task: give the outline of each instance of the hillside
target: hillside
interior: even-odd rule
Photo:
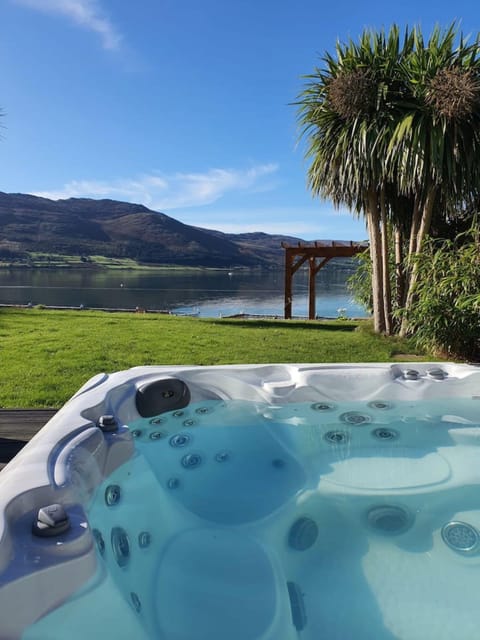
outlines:
[[[260,245],[255,239],[212,231],[184,224],[162,213],[154,212],[141,205],[108,200],[97,200],[78,198],[55,201],[26,194],[9,194],[0,192],[0,259],[15,262],[24,259],[26,254],[34,252],[83,256],[96,255],[121,258],[130,258],[144,264],[167,264],[189,266],[220,267],[272,267],[282,256],[281,241],[291,239],[263,234]]]
[[[153,264],[228,268],[245,267],[277,268],[284,263],[281,242],[296,243],[299,238],[261,233],[227,234],[184,224],[162,213],[153,211],[142,205],[110,200],[97,200],[82,198],[74,198],[57,201],[25,194],[9,194],[0,192],[0,261],[12,264],[28,264],[30,254],[41,253],[72,256],[105,256],[109,258],[128,258],[147,265]]]

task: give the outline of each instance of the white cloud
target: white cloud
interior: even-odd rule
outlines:
[[[264,179],[279,170],[277,164],[266,164],[252,167],[246,170],[230,169],[212,169],[204,173],[177,173],[169,175],[157,174],[146,174],[133,179],[116,180],[112,182],[94,181],[72,181],[59,190],[36,192],[35,195],[57,200],[74,197],[110,198],[143,204],[155,210],[166,211],[173,209],[201,206],[211,204],[231,192],[254,191],[265,188]]]
[[[97,0],[13,0],[17,4],[22,5],[45,13],[58,14],[66,17],[76,24],[96,33],[101,37],[102,42],[104,49],[115,50],[119,49],[122,37],[116,28],[110,20],[104,13]]]

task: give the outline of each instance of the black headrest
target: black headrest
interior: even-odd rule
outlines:
[[[148,383],[140,387],[136,393],[136,406],[139,413],[142,417],[151,417],[166,412],[181,409],[188,405],[190,401],[190,392],[186,384],[182,381],[176,378],[166,378]]]

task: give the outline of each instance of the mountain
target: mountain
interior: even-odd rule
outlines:
[[[273,267],[283,258],[282,241],[299,242],[298,238],[262,234],[227,234],[184,224],[162,213],[153,211],[142,205],[104,199],[100,200],[77,198],[56,201],[27,194],[9,194],[0,192],[0,259],[14,261],[31,252],[82,256],[99,255],[116,258],[132,258],[140,263],[232,268],[237,267]]]
[[[82,198],[73,198],[57,201],[26,194],[9,194],[0,192],[0,261],[27,264],[28,255],[36,252],[70,256],[105,256],[111,258],[130,258],[142,264],[151,264],[229,268],[241,267],[282,268],[284,257],[283,243],[296,244],[302,240],[295,237],[262,233],[229,234],[184,224],[162,213],[153,211],[142,205],[106,199],[98,200]]]

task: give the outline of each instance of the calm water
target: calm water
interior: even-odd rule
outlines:
[[[57,306],[84,306],[90,308],[121,308],[134,309],[138,306],[148,309],[163,310],[179,313],[197,313],[202,316],[215,317],[240,313],[278,315],[283,316],[284,298],[283,272],[211,271],[104,271],[49,269],[30,270],[26,269],[2,270],[0,272],[0,304],[38,304]],[[345,284],[347,276],[344,272],[325,269],[317,278],[317,316],[337,317],[340,309],[344,309],[347,316],[366,316],[365,311],[352,301]],[[293,315],[306,316],[308,307],[308,279],[306,274],[298,273],[294,279]]]

